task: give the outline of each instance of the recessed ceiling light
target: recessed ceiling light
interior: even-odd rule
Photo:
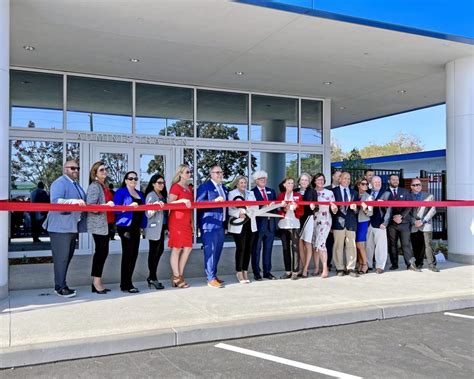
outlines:
[[[397,93],[402,94],[408,93],[407,92],[407,90],[401,89],[402,90],[398,90]]]
[[[26,45],[22,47],[24,48],[22,49],[25,49],[27,51],[34,51],[35,49],[35,47],[30,45]]]
[[[347,108],[343,106],[340,106],[339,108],[340,110],[344,110]]]
[[[130,62],[135,63],[137,63],[141,61],[137,58],[130,58],[130,60],[129,58]]]
[[[331,81],[327,81],[322,83],[325,85],[330,85],[333,83]]]
[[[235,75],[242,76],[244,75],[244,72],[240,71],[236,71],[238,72],[235,72]]]
[[[363,55],[367,56],[370,54],[368,52],[364,52]]]

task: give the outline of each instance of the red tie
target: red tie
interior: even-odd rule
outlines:
[[[265,189],[261,189],[261,193],[262,193],[263,200],[268,201],[268,200]]]

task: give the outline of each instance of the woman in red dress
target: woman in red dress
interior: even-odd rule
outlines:
[[[193,212],[190,208],[189,210],[171,210],[168,223],[169,233],[168,245],[171,249],[171,254],[170,261],[173,275],[171,279],[173,287],[186,288],[190,286],[184,279],[184,269],[192,249],[193,235]],[[193,200],[193,193],[189,181],[191,172],[189,166],[182,164],[178,168],[173,178],[168,199],[170,203],[184,203],[189,209]]]

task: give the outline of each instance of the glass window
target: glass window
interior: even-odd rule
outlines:
[[[301,102],[301,144],[322,144],[322,126],[323,114],[322,116],[323,101],[303,100]]]
[[[141,190],[144,192],[151,178],[155,174],[160,174],[165,176],[166,159],[165,155],[144,154],[140,154],[140,170],[139,174],[140,186]]]
[[[218,91],[197,90],[197,123],[198,137],[237,140],[248,140],[248,95],[244,94]]]
[[[30,72],[12,70],[10,73],[10,125],[13,127],[21,127],[51,129],[63,129],[63,77],[59,75]]]
[[[136,83],[136,130],[137,134],[144,134],[183,137],[193,137],[193,90],[189,88],[182,88]]]
[[[322,172],[322,155],[319,154],[303,153],[301,155],[300,153],[301,165],[301,172],[305,172],[314,175],[317,173]]]
[[[197,185],[201,184],[209,178],[209,172],[211,167],[216,164],[220,165],[224,173],[224,183],[228,185],[239,175],[243,175],[248,176],[248,152],[244,151],[212,150],[199,149],[197,152]]]
[[[80,144],[76,142],[67,142],[66,145],[66,161],[71,159],[76,160],[80,165]]]
[[[279,192],[278,185],[283,179],[284,177],[288,176],[292,177],[296,180],[298,176],[298,154],[296,153],[261,152],[252,152],[251,156],[255,166],[252,167],[252,172],[259,170],[265,170],[268,174],[268,186],[274,189],[277,193]],[[256,184],[251,179],[252,187]]]
[[[12,140],[10,146],[10,193],[11,201],[18,202],[49,202],[49,193],[52,182],[62,175],[63,153],[63,142],[20,140]],[[46,250],[50,249],[48,236],[41,226],[48,212],[28,212],[16,211],[11,213],[10,222],[10,242],[9,251],[16,251]],[[45,186],[41,189],[40,181]],[[45,242],[39,246],[38,242]]]
[[[129,154],[125,152],[124,153],[110,152],[99,152],[99,160],[103,162],[107,168],[107,181],[112,184],[114,188],[120,188],[125,175],[131,168],[129,168]]]
[[[67,80],[67,128],[73,130],[118,133],[131,133],[132,129],[132,84],[128,82],[70,76]]]
[[[277,142],[298,143],[298,100],[296,99],[268,96],[256,95],[252,95],[252,114],[251,139],[254,141]]]

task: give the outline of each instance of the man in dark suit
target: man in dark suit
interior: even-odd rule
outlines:
[[[208,286],[215,288],[223,288],[223,282],[217,276],[217,267],[222,251],[224,240],[224,225],[226,217],[226,208],[211,208],[199,210],[198,215],[198,223],[201,233],[204,251],[204,263]],[[210,169],[210,179],[202,184],[198,187],[196,201],[211,201],[220,202],[227,200],[227,189],[222,184],[223,176],[223,172],[220,166],[216,165]]]
[[[337,207],[332,207],[333,215],[332,227],[334,238],[333,258],[337,272],[337,276],[343,276],[346,272],[353,277],[359,277],[355,269],[357,258],[357,253],[355,241],[355,237],[357,228],[358,217],[357,215],[358,211],[355,203],[349,206],[346,205]],[[359,200],[358,194],[353,190],[349,188],[351,177],[348,172],[342,172],[340,178],[340,185],[332,190],[334,194],[336,202],[350,202]]]
[[[260,258],[262,249],[263,277],[270,280],[275,280],[276,278],[271,272],[271,259],[272,251],[276,228],[276,218],[272,217],[257,217],[257,234],[253,244],[252,255],[252,268],[254,275],[254,279],[258,281],[262,280],[262,277],[260,273]],[[276,200],[276,195],[274,190],[266,186],[268,175],[265,171],[261,170],[256,172],[251,176],[257,185],[252,190],[257,201],[272,201]]]
[[[391,219],[387,229],[389,252],[391,264],[390,270],[394,270],[398,269],[398,238],[400,238],[403,254],[407,269],[418,272],[422,271],[416,267],[415,260],[413,256],[412,248],[410,239],[411,217],[411,208],[405,207],[392,207],[391,214]],[[408,201],[412,200],[411,194],[405,189],[399,187],[399,176],[393,173],[389,178],[389,190],[390,194],[388,198],[389,201]]]
[[[32,234],[33,242],[42,242],[39,238],[42,231],[42,225],[47,215],[47,212],[30,212],[32,223]],[[50,198],[48,194],[45,190],[45,186],[43,182],[39,181],[37,185],[37,188],[31,192],[31,203],[50,203]]]

